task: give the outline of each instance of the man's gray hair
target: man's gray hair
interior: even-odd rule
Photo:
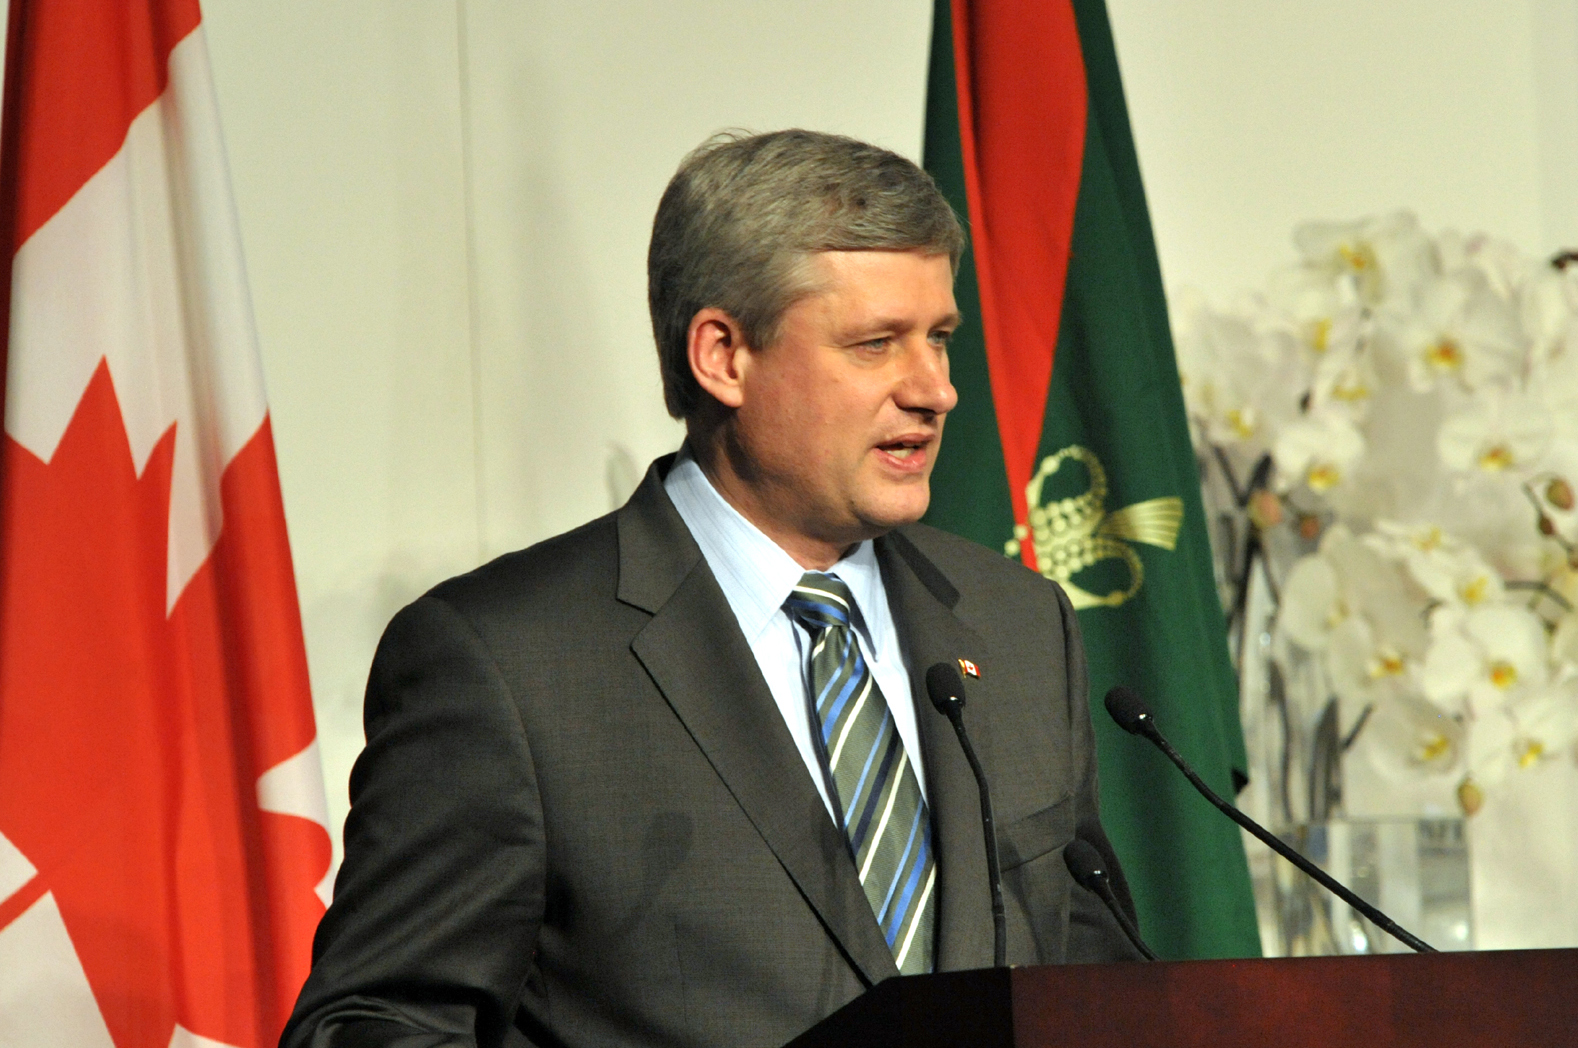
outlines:
[[[740,327],[747,345],[757,350],[774,344],[784,312],[796,301],[817,290],[806,265],[813,253],[836,250],[915,250],[948,256],[955,271],[966,241],[962,225],[928,173],[894,152],[846,137],[794,129],[753,136],[727,132],[713,137],[685,158],[664,193],[656,212],[648,258],[648,296],[668,412],[675,418],[689,418],[704,396],[690,369],[687,356],[689,324],[699,310],[710,307],[725,311]]]

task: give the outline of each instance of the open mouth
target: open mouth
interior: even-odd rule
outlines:
[[[919,464],[925,462],[925,452],[931,440],[921,437],[905,437],[897,440],[877,445],[877,449],[897,462],[907,464]]]

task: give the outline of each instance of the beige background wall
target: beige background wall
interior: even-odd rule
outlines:
[[[1272,265],[1292,259],[1291,227],[1312,218],[1344,219],[1408,206],[1431,229],[1444,225],[1493,230],[1531,250],[1545,246],[1541,201],[1541,150],[1535,8],[1530,2],[1366,2],[1276,3],[1263,0],[1114,0],[1113,21],[1167,282],[1196,284],[1214,298],[1263,282]],[[1569,71],[1578,51],[1568,51]]]
[[[677,445],[679,430],[663,414],[644,307],[643,253],[652,207],[679,156],[717,128],[806,125],[858,135],[919,155],[930,0],[711,0],[542,2],[538,0],[204,0],[207,28],[255,296],[334,819],[344,818],[346,771],[360,746],[359,697],[377,634],[396,608],[445,575],[600,514],[623,497],[650,458]],[[1570,0],[1331,0],[1108,0],[1168,286],[1195,285],[1220,302],[1287,258],[1294,224],[1410,206],[1430,228],[1489,229],[1535,251],[1578,242],[1578,16]],[[1561,883],[1546,898],[1578,897],[1578,884]]]

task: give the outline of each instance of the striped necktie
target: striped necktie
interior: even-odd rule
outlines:
[[[820,743],[818,748],[825,765],[864,892],[902,975],[932,971],[935,910],[935,870],[928,813],[914,768],[896,730],[894,718],[860,650],[851,621],[854,602],[847,586],[836,575],[807,572],[784,605],[786,612],[809,632],[812,642],[808,675]]]

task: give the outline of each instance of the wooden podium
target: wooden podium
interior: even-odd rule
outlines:
[[[1077,1048],[1529,1048],[1578,1047],[1578,949],[1412,955],[1050,966],[979,970],[895,979],[882,983],[792,1042],[788,1048],[1042,1048],[1065,1045]]]

